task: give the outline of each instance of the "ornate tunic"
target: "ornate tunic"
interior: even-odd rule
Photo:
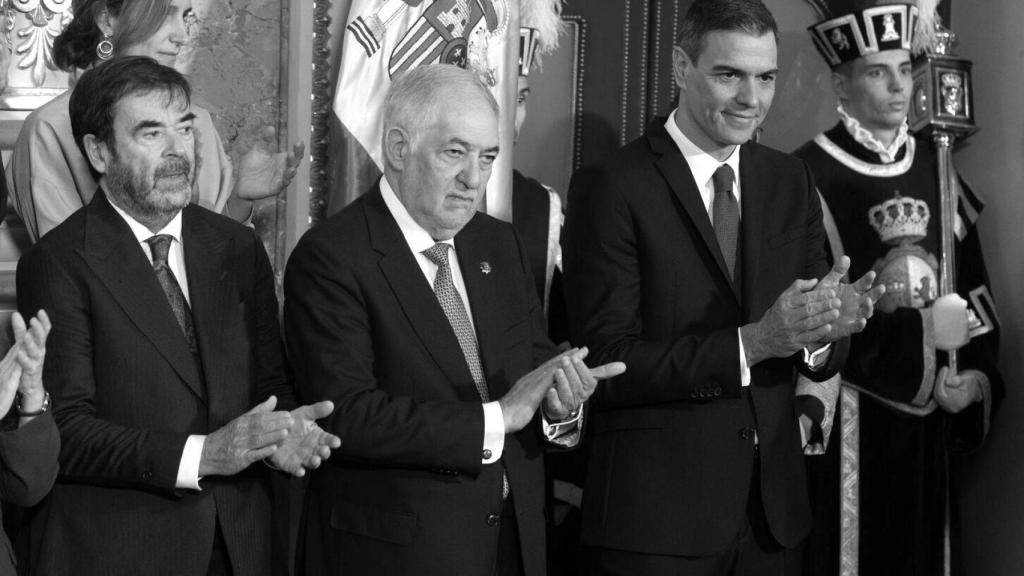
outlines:
[[[931,399],[938,367],[946,363],[945,353],[935,350],[930,307],[938,295],[939,260],[941,256],[940,201],[936,154],[926,142],[909,139],[892,163],[883,163],[878,154],[860,146],[841,123],[798,149],[795,154],[809,163],[823,199],[834,218],[842,251],[851,257],[851,280],[873,269],[888,289],[864,331],[852,337],[835,429],[824,457],[808,459],[811,499],[815,509],[815,530],[808,542],[805,574],[825,575],[948,574],[946,551],[949,453],[977,448],[985,438],[992,400],[1002,396],[1002,381],[996,369],[998,326],[975,222],[983,203],[960,181],[957,235],[957,289],[977,318],[971,325],[971,342],[960,350],[959,370],[976,369],[988,378],[982,387],[986,399],[954,416],[946,413]]]

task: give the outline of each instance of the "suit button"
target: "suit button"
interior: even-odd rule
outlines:
[[[754,437],[755,429],[751,427],[745,427],[740,430],[740,435],[742,439],[748,440]]]
[[[497,526],[500,522],[500,518],[497,514],[488,515],[486,521],[487,525],[492,527]]]
[[[153,476],[152,472],[147,470],[142,473],[142,479],[145,481],[149,481],[151,480]]]
[[[482,453],[483,457],[483,459],[487,460],[491,458],[492,456],[492,451],[489,449],[484,449]]]

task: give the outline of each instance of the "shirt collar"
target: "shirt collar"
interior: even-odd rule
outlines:
[[[854,140],[869,150],[878,154],[884,163],[890,163],[895,162],[898,153],[908,139],[908,122],[904,119],[893,142],[888,147],[881,143],[871,132],[864,128],[858,120],[848,114],[841,103],[836,107],[845,128]]]
[[[386,176],[382,176],[379,184],[383,199],[389,211],[398,225],[411,251],[417,254],[428,249],[438,242],[432,238],[430,234],[414,220],[393,189],[388,182]],[[453,239],[443,241],[455,247]]]
[[[148,239],[156,235],[161,234],[170,235],[177,242],[181,245],[182,239],[182,211],[179,211],[165,227],[156,233],[151,232],[147,227],[138,221],[114,203],[110,202],[115,211],[122,217],[129,226],[133,234],[139,243],[146,243]]]
[[[736,146],[732,154],[723,162],[718,160],[702,150],[681,131],[675,121],[675,115],[679,109],[675,109],[669,116],[665,126],[670,136],[677,146],[687,162],[695,180],[699,186],[705,186],[711,179],[715,171],[723,164],[728,164],[733,170],[738,180],[739,172],[740,146]]]

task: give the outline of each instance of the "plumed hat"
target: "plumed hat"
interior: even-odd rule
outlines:
[[[926,0],[916,3],[910,1],[894,2],[886,0],[808,0],[817,10],[824,20],[809,27],[813,42],[832,69],[842,64],[870,54],[893,49],[903,49],[916,52],[922,50],[921,42],[915,44],[915,38],[923,30],[927,33],[934,29],[936,0]],[[925,12],[919,12],[919,4],[929,4]],[[919,14],[924,14],[923,21],[919,22]]]
[[[520,33],[519,76],[528,76],[529,72],[534,65],[539,63],[541,56],[549,53],[557,49],[560,35],[565,27],[561,19],[561,6],[562,0],[522,0],[520,7]]]

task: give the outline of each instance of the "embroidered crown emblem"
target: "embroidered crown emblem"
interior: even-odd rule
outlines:
[[[884,242],[892,244],[904,241],[915,242],[927,236],[927,226],[930,219],[930,212],[927,204],[923,201],[908,197],[902,197],[897,190],[893,198],[871,208],[868,215],[871,226],[878,232],[880,239]]]

